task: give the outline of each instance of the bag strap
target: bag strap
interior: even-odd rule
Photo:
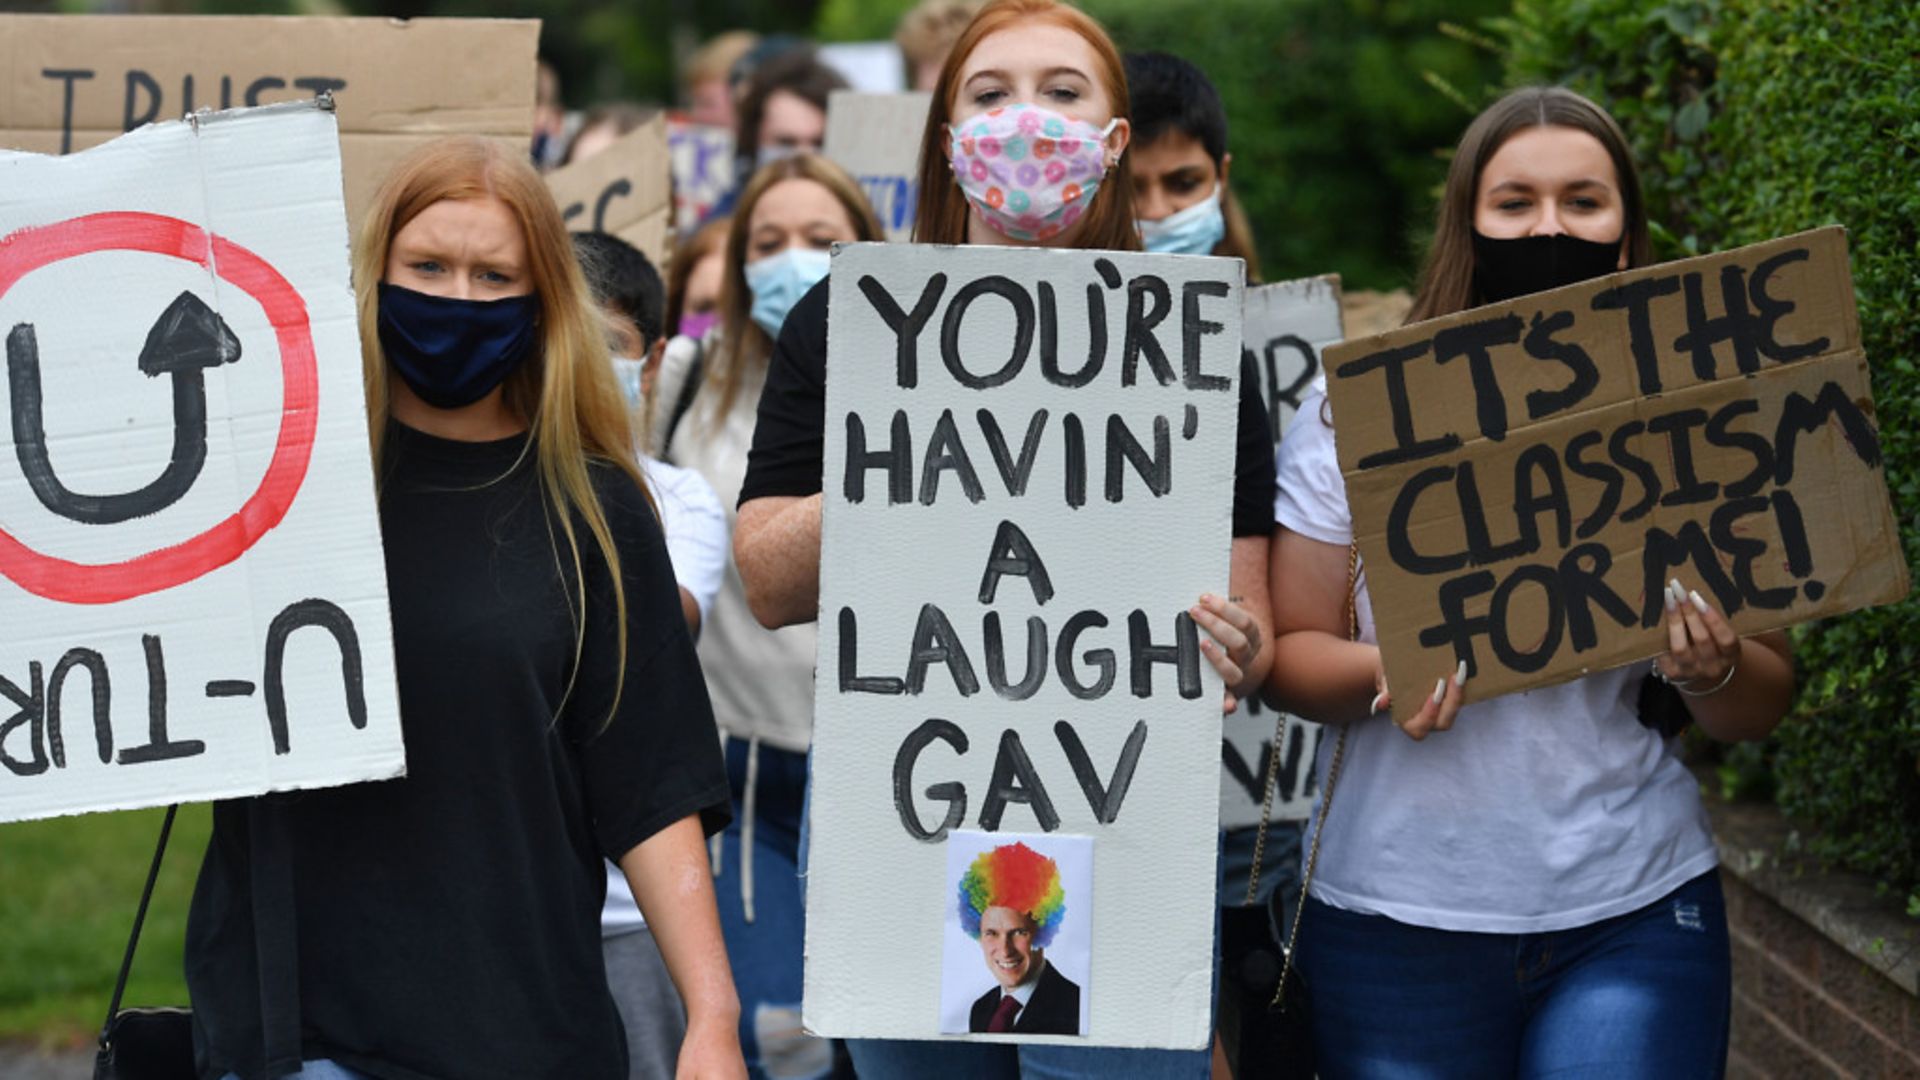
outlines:
[[[160,830],[155,849],[118,975],[108,1011],[99,1036],[99,1045],[103,1050],[108,1048],[112,1023],[120,1009],[143,925],[168,843],[178,804],[168,805]]]
[[[1352,724],[1342,724],[1330,762],[1302,881],[1301,896],[1283,953],[1283,968],[1268,1009],[1284,1010],[1285,988],[1294,963],[1295,950],[1306,901],[1317,863],[1325,821],[1330,811]],[[1356,537],[1349,545],[1345,607],[1348,640],[1358,640],[1357,596],[1359,553]],[[1270,781],[1262,817],[1260,838],[1256,843],[1255,875],[1258,870],[1258,853],[1266,830],[1271,806],[1273,769],[1269,769]],[[1279,755],[1276,746],[1275,761]]]
[[[675,465],[671,457],[671,446],[676,430],[693,405],[704,378],[704,356],[706,347],[703,339],[694,339],[695,349],[693,358],[680,385],[672,410],[669,414],[659,446],[661,459]]]

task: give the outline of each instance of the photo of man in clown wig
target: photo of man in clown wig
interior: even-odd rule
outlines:
[[[1047,963],[1044,951],[1057,932],[1066,913],[1065,894],[1056,861],[1019,842],[994,847],[976,857],[958,881],[958,911],[962,929],[979,943],[994,984],[971,1005],[970,1032],[1080,1035],[1080,987]]]

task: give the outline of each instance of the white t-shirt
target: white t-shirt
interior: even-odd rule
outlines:
[[[678,585],[687,590],[698,606],[703,629],[707,621],[731,559],[729,518],[712,486],[694,470],[679,467],[640,453],[639,460],[659,512],[669,556]]]
[[[1314,898],[1338,907],[1433,929],[1513,934],[1547,932],[1581,926],[1643,907],[1718,863],[1696,782],[1660,736],[1637,720],[1636,696],[1649,664],[1642,662],[1545,689],[1512,694],[1463,707],[1451,729],[1415,743],[1381,715],[1353,725],[1311,888]],[[1324,375],[1310,389],[1278,450],[1275,511],[1278,524],[1311,539],[1346,548],[1353,533],[1332,430],[1323,420]],[[1376,641],[1364,571],[1356,589],[1363,641]],[[1331,735],[1321,743],[1318,765],[1324,777],[1335,741]]]
[[[658,510],[676,583],[687,590],[699,606],[703,627],[730,561],[729,520],[711,486],[696,472],[653,459],[642,452],[638,458]],[[643,928],[645,923],[622,871],[610,860],[607,864],[608,881],[602,921],[604,935],[609,936]]]
[[[757,738],[781,750],[801,754],[810,747],[817,632],[814,622],[769,631],[752,615],[737,568],[729,558],[725,565],[721,588],[697,645],[717,724],[729,737]],[[674,431],[668,456],[680,465],[696,470],[715,489],[731,527],[744,477],[766,371],[764,363],[744,373],[738,396],[726,417],[715,416],[713,393],[700,394]],[[694,340],[677,336],[669,341],[656,388],[655,436],[689,375],[696,348]],[[718,346],[717,332],[706,340],[708,364]]]

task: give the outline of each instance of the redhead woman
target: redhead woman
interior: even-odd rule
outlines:
[[[730,565],[698,646],[718,722],[724,737],[735,820],[714,850],[721,919],[743,1002],[741,1036],[751,1074],[803,1080],[836,1072],[834,1046],[805,1032],[801,1024],[803,929],[798,859],[812,713],[816,636],[811,625],[769,630],[754,619],[740,575]],[[854,181],[839,167],[816,155],[802,154],[774,162],[756,173],[739,195],[721,264],[719,321],[702,340],[679,338],[669,346],[655,404],[686,403],[655,428],[665,433],[664,457],[701,473],[731,513],[740,492],[773,343],[795,302],[824,276],[832,243],[880,239],[880,225]]]
[[[703,837],[726,822],[727,794],[711,714],[607,349],[557,209],[533,169],[487,140],[460,137],[428,144],[401,161],[375,198],[355,250],[355,273],[409,773],[398,780],[220,803],[193,903],[185,962],[205,1077],[625,1077],[627,1057],[598,942],[605,858],[619,864],[655,935],[689,1014],[681,1076],[741,1077],[736,1004],[707,870]]]
[[[1103,28],[1082,12],[1053,0],[996,0],[979,11],[950,52],[934,91],[921,152],[916,242],[1140,251],[1126,153],[1130,135],[1127,86],[1121,59]],[[810,291],[793,310],[778,340],[764,391],[737,524],[735,556],[754,613],[769,626],[812,622],[818,606],[828,282]],[[1271,443],[1265,415],[1242,372],[1231,567],[1226,595],[1197,597],[1192,615],[1211,636],[1201,647],[1228,687],[1227,708],[1260,685],[1270,657],[1265,573],[1271,520]],[[870,1080],[926,1076],[1205,1076],[1209,1067],[1205,1052],[1119,1050],[1058,1046],[868,1040],[850,1044],[859,1074]],[[954,140],[955,129],[1018,123],[1029,114],[1079,135],[1090,149],[1076,184],[1035,184],[1018,213],[1015,199],[988,198],[985,168],[974,170]]]
[[[1713,1077],[1724,1071],[1730,1003],[1729,946],[1715,852],[1695,781],[1674,753],[1662,701],[1709,736],[1727,741],[1765,737],[1785,715],[1794,677],[1784,634],[1739,638],[1717,610],[1686,582],[1673,582],[1666,601],[1667,652],[1653,661],[1461,707],[1465,672],[1440,673],[1435,686],[1385,686],[1362,566],[1356,590],[1361,640],[1349,642],[1345,617],[1350,519],[1322,385],[1306,399],[1279,452],[1273,573],[1277,641],[1270,696],[1307,718],[1349,726],[1345,759],[1301,923],[1298,959],[1310,993],[1322,1077]],[[1432,251],[1410,319],[1418,321],[1648,263],[1646,212],[1625,138],[1604,110],[1568,90],[1535,88],[1512,92],[1472,122],[1453,157]],[[1399,728],[1379,711],[1395,694],[1421,695],[1421,708]],[[1641,693],[1651,671],[1678,693]]]

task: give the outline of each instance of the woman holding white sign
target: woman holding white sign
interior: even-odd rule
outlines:
[[[1121,59],[1105,31],[1084,13],[1053,0],[995,0],[979,13],[955,44],[934,91],[921,153],[915,242],[1140,251],[1128,166],[1127,84]],[[828,282],[801,298],[778,339],[764,392],[737,523],[735,555],[754,613],[770,627],[811,622],[818,612],[824,446]],[[1229,595],[1197,597],[1190,614],[1211,636],[1200,646],[1227,686],[1226,709],[1260,685],[1270,656],[1265,572],[1270,529],[1271,441],[1264,413],[1243,371],[1239,404]],[[1193,1077],[1209,1074],[1207,1052],[865,1039],[849,1042],[859,1074],[871,1080],[935,1075]],[[1044,169],[1003,169],[983,158],[1000,135],[1052,131],[1060,151]]]
[[[185,963],[207,1075],[436,1076],[626,1077],[621,1022],[608,986],[598,937],[607,858],[623,869],[688,1009],[681,1075],[742,1076],[734,997],[702,840],[725,821],[727,793],[709,707],[599,321],[551,196],[528,164],[488,140],[470,137],[432,142],[401,161],[370,207],[354,262],[408,767],[404,778],[220,804],[192,908]]]
[[[803,907],[798,874],[799,834],[811,737],[816,638],[811,626],[767,630],[752,616],[741,579],[730,562],[698,648],[724,746],[735,818],[713,849],[720,914],[743,1005],[741,1036],[751,1074],[760,1078],[772,1066],[799,1078],[841,1073],[832,1044],[804,1031],[801,1021]],[[699,472],[715,489],[730,514],[737,501],[774,340],[794,303],[826,273],[829,249],[836,242],[878,240],[884,234],[864,195],[845,171],[821,156],[804,152],[764,166],[743,187],[721,249],[719,321],[703,339],[677,337],[669,346],[655,403],[667,459]]]
[[[1354,580],[1360,635],[1350,642],[1346,617],[1352,525],[1322,384],[1305,400],[1279,451],[1273,574],[1277,652],[1269,691],[1279,703],[1312,719],[1347,724],[1345,759],[1303,912],[1298,958],[1311,998],[1320,1074],[1331,1078],[1375,1075],[1480,1076],[1542,1075],[1715,1076],[1724,1070],[1730,1003],[1729,947],[1714,847],[1694,779],[1671,750],[1668,730],[1636,702],[1663,699],[1641,691],[1650,670],[1681,692],[1686,718],[1719,740],[1764,738],[1789,707],[1794,679],[1786,637],[1777,631],[1741,640],[1701,593],[1674,582],[1665,600],[1669,651],[1659,658],[1560,685],[1462,706],[1465,665],[1427,687],[1390,688],[1425,698],[1398,733],[1380,712],[1389,704],[1363,568]],[[1472,122],[1454,157],[1411,323],[1649,263],[1647,216],[1627,142],[1612,118],[1591,102],[1565,89],[1529,88],[1510,93]],[[1333,741],[1322,744],[1323,776]]]

